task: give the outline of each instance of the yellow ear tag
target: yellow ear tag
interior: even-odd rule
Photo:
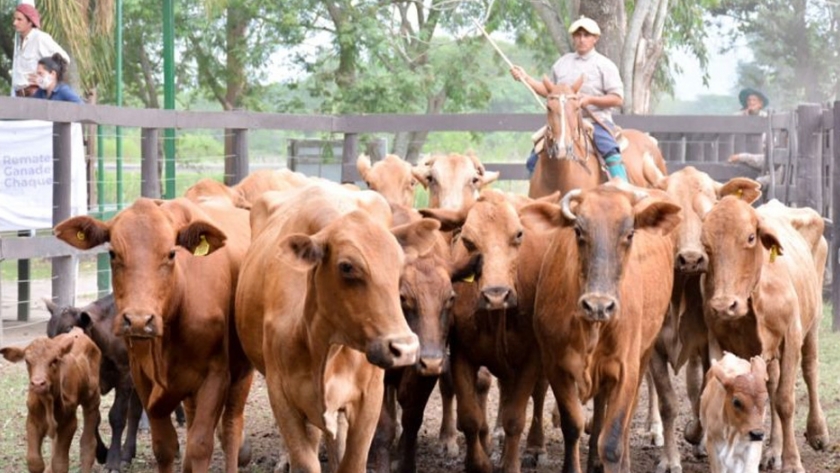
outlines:
[[[462,279],[463,282],[472,283],[475,281],[475,275],[474,273]]]
[[[769,262],[772,263],[774,262],[776,258],[779,254],[779,249],[777,245],[773,245],[770,249],[770,253]]]
[[[86,237],[85,233],[82,231],[78,231],[76,235],[77,239],[80,241],[84,241]]]
[[[210,244],[206,241],[205,235],[201,235],[200,238],[201,241],[194,251],[194,256],[205,256],[209,253],[210,249]]]
[[[738,189],[735,194],[735,196],[739,199],[741,199],[743,196],[743,189]]]

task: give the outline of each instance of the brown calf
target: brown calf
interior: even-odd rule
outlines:
[[[27,452],[27,465],[30,473],[41,473],[45,471],[45,464],[41,450],[44,437],[49,436],[52,442],[52,456],[49,470],[53,473],[67,473],[69,469],[69,449],[77,427],[77,407],[83,407],[83,427],[80,443],[81,472],[87,473],[91,472],[95,456],[97,431],[100,421],[99,365],[101,356],[98,348],[79,328],[51,339],[43,337],[36,338],[25,348],[8,347],[0,349],[0,353],[10,362],[25,360],[29,374],[29,389],[27,399],[28,414],[26,424]]]
[[[274,210],[273,214],[262,220],[264,227],[256,235],[243,266],[236,301],[236,321],[247,355],[266,378],[271,406],[288,451],[291,471],[319,472],[318,448],[321,432],[327,432],[331,466],[339,472],[364,472],[367,455],[382,405],[384,369],[415,364],[419,346],[417,336],[411,332],[401,311],[399,286],[405,260],[423,255],[433,246],[437,222],[425,219],[389,230],[390,211],[383,197],[370,191],[352,192],[334,185],[317,185],[300,189],[297,194],[265,194],[254,206]],[[361,209],[355,199],[374,197],[387,212],[384,219]],[[260,202],[280,196],[285,200],[272,204]]]
[[[253,371],[243,353],[233,325],[233,297],[241,261],[249,243],[248,212],[223,203],[209,202],[198,204],[184,198],[163,202],[141,198],[106,223],[84,215],[61,222],[55,229],[57,237],[80,249],[87,249],[110,242],[112,280],[117,313],[116,333],[126,339],[135,387],[150,419],[154,455],[160,472],[172,472],[179,442],[170,415],[183,399],[187,416],[187,443],[183,458],[184,471],[206,472],[209,468],[213,447],[213,432],[220,419],[226,472],[236,472],[242,440],[243,413]]]
[[[629,432],[639,385],[667,311],[673,282],[673,249],[668,233],[679,224],[679,207],[671,202],[605,185],[588,191],[572,191],[563,198],[561,205],[535,204],[522,210],[523,217],[557,230],[544,259],[536,292],[534,325],[545,371],[559,406],[565,448],[564,471],[580,472],[578,444],[584,425],[581,402],[594,398],[595,405],[587,471],[630,472]]]
[[[764,455],[764,467],[804,472],[794,432],[795,386],[797,367],[801,360],[803,375],[810,394],[806,436],[811,446],[818,450],[827,447],[828,433],[818,394],[818,333],[822,307],[821,293],[827,245],[822,236],[824,225],[819,215],[811,209],[790,209],[775,201],[755,209],[750,206],[752,199],[744,200],[736,196],[726,196],[708,212],[703,222],[702,240],[710,256],[709,270],[704,281],[704,317],[709,330],[710,355],[714,359],[720,358],[724,349],[744,358],[762,356],[768,363],[769,379],[768,383],[773,417],[770,445]]]
[[[382,194],[389,203],[410,207],[414,205],[414,192],[418,180],[413,176],[411,164],[403,160],[399,156],[391,154],[386,155],[383,159],[373,164],[367,155],[362,154],[357,159],[356,165],[360,175],[370,189]]]
[[[712,473],[758,473],[761,459],[762,444],[765,436],[764,421],[768,394],[766,386],[767,374],[765,361],[758,355],[748,361],[727,352],[721,360],[713,362],[706,376],[706,384],[701,397],[701,414],[700,418],[704,431],[704,441]]]

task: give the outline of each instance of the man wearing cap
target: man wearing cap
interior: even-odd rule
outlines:
[[[610,177],[618,177],[628,181],[626,170],[622,161],[619,147],[611,131],[614,126],[610,109],[623,105],[623,84],[617,67],[612,61],[595,50],[595,46],[599,39],[601,32],[597,23],[589,18],[582,16],[572,24],[568,31],[572,36],[575,52],[565,53],[551,68],[551,80],[555,83],[563,83],[571,85],[583,74],[584,78],[579,94],[580,105],[587,108],[598,120],[593,121],[595,146],[606,163]],[[548,92],[542,82],[531,78],[520,66],[513,66],[510,71],[515,80],[524,81],[540,95],[547,96]],[[537,163],[537,154],[532,152],[526,164],[532,173]]]
[[[20,45],[14,50],[12,77],[12,86],[15,96],[26,97],[33,95],[38,89],[36,82],[37,76],[36,72],[38,61],[43,57],[50,57],[57,53],[61,55],[69,64],[70,58],[64,49],[59,46],[51,36],[40,29],[40,16],[38,11],[31,3],[22,3],[17,6],[13,16],[13,26],[20,35]]]
[[[738,97],[742,107],[738,113],[739,115],[754,116],[767,116],[766,108],[769,104],[769,99],[760,91],[756,89],[748,87],[741,90]]]

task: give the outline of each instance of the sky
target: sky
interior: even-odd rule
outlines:
[[[722,54],[720,50],[729,45],[723,41],[726,35],[712,30],[709,35],[707,43],[710,59],[708,68],[709,76],[709,82],[708,86],[703,85],[700,65],[696,58],[682,51],[674,51],[674,61],[681,66],[683,70],[682,74],[675,75],[675,98],[682,100],[694,100],[699,95],[713,94],[718,95],[735,95],[740,88],[738,83],[737,68],[739,61],[748,61],[752,59],[752,54],[745,41],[741,38],[739,45]],[[735,27],[731,24],[723,27],[731,30]]]

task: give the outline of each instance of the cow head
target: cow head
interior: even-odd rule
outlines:
[[[718,319],[731,319],[745,316],[749,310],[749,298],[760,278],[763,265],[767,262],[773,262],[775,258],[783,254],[783,248],[774,229],[764,223],[750,204],[737,196],[733,195],[725,197],[709,211],[703,222],[701,239],[710,259],[708,272],[704,280],[704,297],[706,309]]]
[[[44,395],[53,392],[53,386],[60,390],[60,371],[63,357],[71,351],[76,337],[82,334],[81,330],[74,330],[69,333],[60,335],[53,339],[45,337],[39,337],[35,339],[25,348],[7,347],[0,349],[0,353],[7,360],[14,363],[25,360],[29,376],[29,391],[36,395]]]
[[[419,345],[417,336],[411,332],[402,314],[399,296],[401,275],[406,259],[417,258],[426,254],[434,243],[435,231],[440,227],[438,222],[427,219],[393,228],[391,232],[363,211],[353,211],[335,220],[314,235],[298,234],[289,235],[280,242],[280,252],[288,263],[301,270],[310,271],[310,288],[307,292],[307,305],[320,312],[325,322],[334,326],[332,343],[343,344],[366,353],[369,362],[384,368],[403,366],[415,363]]]
[[[499,172],[488,172],[477,156],[471,153],[464,155],[452,153],[448,155],[433,155],[422,160],[413,170],[413,174],[422,185],[429,189],[429,207],[455,210],[472,205],[482,188],[498,179]]]
[[[76,327],[82,327],[82,311],[78,308],[70,306],[64,307],[59,306],[48,299],[44,299],[46,307],[50,313],[50,319],[47,324],[47,334],[49,338],[53,338],[59,334],[66,333]]]
[[[87,216],[74,217],[57,225],[54,230],[57,237],[77,248],[85,250],[106,243],[110,244],[110,258],[115,301],[118,312],[118,322],[114,324],[117,335],[142,338],[162,337],[165,318],[170,316],[181,296],[185,259],[207,256],[224,246],[226,237],[222,231],[197,216],[201,214],[193,203],[185,199],[164,202],[141,198],[106,223]]]
[[[485,190],[472,207],[458,211],[450,211],[442,209],[425,209],[421,211],[425,215],[441,220],[444,231],[459,225],[461,230],[453,241],[452,252],[452,259],[462,267],[465,262],[468,269],[459,271],[469,281],[477,284],[480,295],[478,302],[478,309],[489,310],[510,309],[518,306],[518,297],[515,283],[519,251],[524,239],[524,228],[514,207],[502,193],[494,190]]]
[[[358,157],[356,164],[360,175],[370,189],[382,194],[388,202],[408,206],[412,206],[414,202],[414,195],[417,179],[413,176],[411,164],[392,154],[386,155],[383,159],[372,165],[369,157],[363,154]]]
[[[737,195],[746,200],[752,201],[761,195],[757,182],[744,178],[734,178],[724,184],[716,182],[707,174],[689,166],[659,180],[654,186],[665,191],[682,209],[682,221],[678,231],[672,233],[675,245],[675,271],[687,275],[705,273],[708,266],[708,257],[700,239],[703,218],[720,199],[727,195]]]
[[[584,318],[592,322],[607,322],[620,311],[619,287],[637,230],[663,235],[669,234],[680,222],[680,207],[671,202],[647,194],[640,190],[630,190],[610,185],[604,185],[588,191],[572,190],[564,196],[559,206],[543,203],[532,204],[521,211],[523,218],[536,228],[556,226],[567,228],[574,249],[569,253],[576,256],[577,261],[568,263],[577,265],[581,296],[578,300],[578,305]]]
[[[764,421],[768,396],[766,362],[759,356],[753,357],[749,362],[730,353],[726,353],[722,359],[714,361],[707,375],[707,383],[719,383],[725,391],[725,398],[722,408],[724,422],[730,427],[736,429],[739,438],[755,442],[762,442],[765,436]]]

